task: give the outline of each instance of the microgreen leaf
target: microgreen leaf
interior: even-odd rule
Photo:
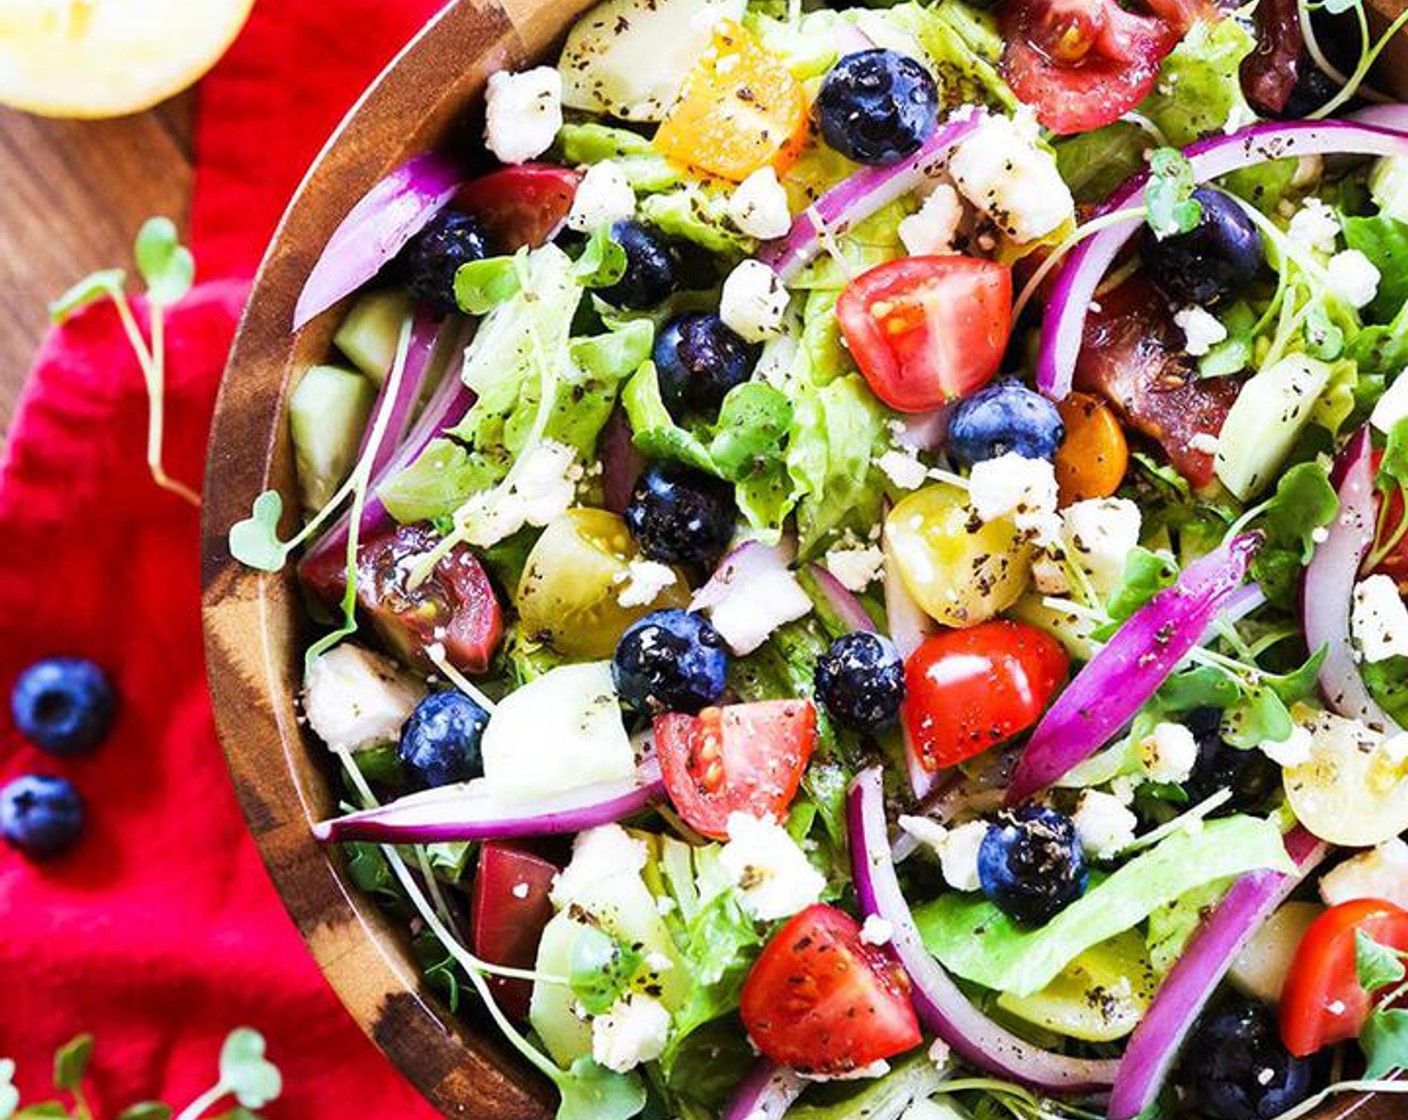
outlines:
[[[468,263],[459,267],[455,276],[455,296],[460,309],[467,314],[479,316],[506,302],[519,293],[521,285],[514,257],[500,256]]]
[[[110,298],[124,289],[126,282],[126,272],[121,269],[108,269],[95,272],[79,281],[49,304],[48,310],[51,320],[56,324],[62,324],[82,308],[100,300]]]
[[[172,1116],[173,1110],[164,1103],[153,1101],[146,1101],[132,1105],[125,1109],[118,1115],[117,1120],[168,1120]]]
[[[222,1085],[235,1095],[240,1104],[247,1108],[256,1109],[278,1098],[282,1090],[282,1080],[279,1070],[265,1058],[266,1041],[259,1032],[249,1028],[238,1028],[230,1033],[222,1048],[219,1061],[220,1080]]]
[[[260,494],[253,504],[251,516],[231,527],[228,538],[230,552],[233,558],[246,565],[263,571],[276,572],[282,569],[288,553],[288,546],[278,538],[278,527],[283,511],[283,499],[277,491],[269,490]]]
[[[0,1120],[10,1120],[19,1104],[19,1093],[13,1082],[16,1066],[14,1061],[10,1059],[0,1059]]]
[[[1299,548],[1301,565],[1309,562],[1316,546],[1316,532],[1330,524],[1338,512],[1338,499],[1324,466],[1314,461],[1298,464],[1286,471],[1278,483],[1275,494],[1267,503],[1260,519],[1260,526],[1266,534],[1265,548]]]
[[[92,1034],[81,1034],[68,1042],[54,1054],[53,1083],[60,1090],[71,1091],[80,1086],[90,1063],[93,1054],[94,1040]]]
[[[1243,701],[1228,712],[1222,727],[1223,738],[1228,744],[1241,749],[1253,749],[1264,741],[1281,742],[1290,736],[1294,725],[1286,705],[1274,689],[1264,684],[1245,690]]]
[[[586,1056],[575,1059],[569,1071],[561,1075],[556,1081],[561,1097],[556,1120],[629,1120],[645,1109],[646,1093],[640,1078],[634,1074],[618,1074],[601,1066]]]
[[[1178,570],[1171,557],[1167,554],[1136,546],[1126,559],[1123,581],[1110,595],[1107,605],[1109,616],[1117,622],[1127,619],[1148,602],[1160,591],[1171,585],[1177,578]]]
[[[625,250],[611,235],[611,227],[602,225],[594,231],[582,253],[573,264],[573,276],[586,288],[605,288],[617,283],[625,273],[627,262]]]
[[[1240,687],[1226,672],[1214,666],[1199,665],[1171,675],[1157,693],[1157,698],[1162,708],[1173,714],[1208,707],[1224,710],[1234,705],[1241,695]]]
[[[1375,941],[1366,931],[1360,929],[1355,931],[1355,960],[1356,976],[1360,985],[1366,992],[1371,993],[1395,984],[1403,980],[1408,971],[1396,951]]]
[[[1323,0],[1323,7],[1326,12],[1333,15],[1337,15],[1345,13],[1357,8],[1361,5],[1362,0]]]
[[[1285,704],[1289,705],[1308,698],[1316,691],[1318,678],[1321,667],[1328,653],[1328,644],[1323,644],[1298,668],[1281,675],[1263,675],[1263,683],[1272,690]]]
[[[1344,331],[1332,322],[1323,301],[1318,301],[1308,306],[1304,329],[1308,352],[1315,358],[1326,361],[1333,361],[1339,358],[1344,348]]]
[[[1368,1062],[1364,1077],[1367,1081],[1382,1078],[1392,1071],[1408,1068],[1408,1010],[1381,1008],[1371,1013],[1360,1033],[1359,1042]]]
[[[1205,378],[1215,378],[1239,373],[1250,365],[1254,356],[1255,330],[1258,320],[1256,314],[1247,303],[1239,301],[1231,307],[1221,316],[1221,320],[1228,333],[1227,338],[1211,347],[1198,361],[1199,376]]]
[[[167,307],[173,305],[186,295],[194,282],[195,264],[191,251],[181,244],[176,226],[169,218],[153,217],[142,226],[135,241],[134,254],[138,270],[145,283],[149,300],[157,307]]]
[[[1191,196],[1196,184],[1191,165],[1181,152],[1171,148],[1162,148],[1155,151],[1150,158],[1150,176],[1146,191],[1147,222],[1157,238],[1161,240],[1177,234],[1189,232],[1197,226],[1202,216],[1202,205]]]
[[[599,929],[584,927],[573,940],[570,963],[569,984],[573,993],[589,1014],[600,1014],[607,1011],[624,992],[644,962],[639,952]]]

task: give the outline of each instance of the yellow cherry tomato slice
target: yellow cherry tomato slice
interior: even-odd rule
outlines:
[[[1075,391],[1057,405],[1067,434],[1054,459],[1060,502],[1063,507],[1083,500],[1109,497],[1117,491],[1128,466],[1128,445],[1121,426],[1112,409],[1099,398]]]

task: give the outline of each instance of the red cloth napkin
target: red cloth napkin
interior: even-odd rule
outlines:
[[[435,1113],[360,1033],[321,977],[271,886],[238,811],[213,731],[200,650],[197,511],[151,483],[144,461],[146,402],[140,375],[111,306],[95,306],[45,343],[0,464],[0,694],[30,660],[57,652],[93,657],[112,674],[122,702],[113,736],[90,758],[62,761],[46,757],[21,739],[5,706],[0,718],[0,782],[25,772],[60,773],[74,781],[89,804],[89,827],[75,852],[40,866],[0,848],[0,1055],[16,1058],[26,1103],[46,1099],[52,1050],[80,1030],[98,1037],[90,1089],[102,1120],[136,1100],[158,1098],[181,1107],[214,1081],[219,1043],[233,1026],[254,1025],[268,1037],[270,1056],[285,1072],[285,1096],[265,1111],[270,1118],[422,1120]],[[201,276],[238,278],[203,285],[169,315],[166,464],[173,476],[198,485],[214,393],[251,273],[287,199],[319,147],[355,96],[438,5],[437,0],[263,0],[242,39],[201,90],[194,229]]]

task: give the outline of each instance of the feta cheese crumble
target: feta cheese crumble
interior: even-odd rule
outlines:
[[[985,821],[973,821],[950,829],[927,817],[902,815],[898,819],[899,827],[919,843],[929,848],[938,856],[944,881],[953,889],[970,892],[980,889],[978,870],[978,853],[989,827]]]
[[[467,543],[486,549],[515,534],[526,525],[542,527],[572,507],[576,497],[576,484],[584,475],[572,448],[552,440],[543,440],[523,453],[512,474],[500,485],[474,495],[464,504],[462,516]]]
[[[1377,574],[1360,581],[1354,589],[1351,617],[1351,631],[1365,662],[1376,663],[1398,655],[1408,655],[1408,611],[1392,578],[1382,574]]]
[[[728,213],[735,226],[746,235],[764,240],[782,237],[790,230],[792,222],[787,195],[772,167],[768,166],[754,171],[743,180],[733,192],[728,201]]]
[[[859,593],[880,577],[884,562],[884,553],[877,545],[852,548],[836,548],[827,552],[825,558],[826,567],[847,590]]]
[[[1397,422],[1408,416],[1408,376],[1404,376],[1404,372],[1400,371],[1398,375],[1389,385],[1375,406],[1370,416],[1370,424],[1380,431],[1386,433],[1390,432]]]
[[[1132,500],[1117,498],[1083,500],[1072,504],[1061,512],[1063,535],[1070,559],[1085,573],[1095,591],[1103,597],[1122,585],[1127,557],[1139,543],[1142,521],[1139,507]]]
[[[398,738],[402,726],[426,694],[426,686],[391,660],[350,642],[344,642],[318,657],[308,668],[303,689],[303,709],[311,728],[332,750],[354,752]]]
[[[1058,486],[1051,462],[1043,459],[1028,459],[1014,452],[1008,452],[996,458],[978,462],[970,469],[969,494],[974,510],[985,523],[1010,516],[1019,530],[1033,534],[1040,540],[1055,537],[1053,526],[1058,499]]]
[[[1330,289],[1337,297],[1355,309],[1361,308],[1372,302],[1377,292],[1381,274],[1364,253],[1353,248],[1334,254],[1327,263],[1327,278]]]
[[[890,942],[893,936],[893,925],[874,913],[865,919],[860,932],[860,939],[863,944],[875,946],[881,946]]]
[[[1015,119],[999,114],[985,115],[975,130],[959,145],[950,160],[949,171],[959,190],[1013,240],[1023,244],[1051,233],[1074,216],[1074,200],[1050,153],[1038,145],[1036,120],[1028,113]]]
[[[1162,783],[1180,783],[1188,779],[1196,763],[1198,755],[1198,745],[1191,731],[1185,725],[1169,722],[1161,722],[1156,725],[1151,734],[1140,743],[1140,758],[1150,779]]]
[[[910,255],[941,255],[955,252],[953,243],[964,216],[963,204],[956,191],[950,184],[939,184],[927,197],[917,212],[902,219],[898,227],[899,238]]]
[[[914,490],[921,486],[927,478],[927,468],[918,458],[914,450],[891,449],[885,452],[876,460],[876,464],[889,479],[898,487],[905,490]]]
[[[1320,199],[1311,197],[1291,217],[1287,233],[1290,240],[1301,247],[1329,255],[1334,253],[1340,230],[1340,223],[1333,210]]]
[[[623,607],[645,606],[654,603],[664,589],[675,584],[677,580],[676,573],[668,566],[660,562],[638,559],[630,562],[624,572],[617,575],[616,581],[621,585],[617,593],[617,602]]]
[[[1200,357],[1209,353],[1213,347],[1228,337],[1227,329],[1215,316],[1199,306],[1190,305],[1175,313],[1174,322],[1185,334],[1185,350],[1190,356]]]
[[[753,652],[780,626],[803,617],[813,609],[813,603],[789,569],[777,568],[760,571],[745,582],[736,581],[729,586],[723,596],[708,609],[711,622],[733,652],[741,656]]]
[[[720,863],[740,890],[743,908],[756,920],[769,921],[790,917],[818,901],[825,886],[825,879],[783,827],[775,822],[736,812],[729,815],[726,826],[729,839],[720,852]]]
[[[594,1018],[592,1025],[592,1055],[597,1064],[618,1073],[625,1073],[642,1063],[655,1060],[663,1054],[669,1036],[670,1014],[658,999],[639,993],[631,993],[616,1001],[607,1012]]]
[[[650,855],[646,843],[633,837],[621,826],[614,823],[591,828],[578,834],[573,843],[572,857],[566,868],[554,878],[550,894],[553,905],[560,910],[586,895],[594,885],[617,875],[637,874],[645,867]]]
[[[789,301],[789,296],[780,278],[767,264],[755,259],[746,259],[736,266],[725,280],[721,291],[720,316],[725,325],[749,342],[761,342],[782,332]]]
[[[521,164],[542,154],[551,146],[563,123],[562,99],[563,85],[560,72],[554,67],[541,66],[518,73],[499,71],[490,76],[486,90],[486,146],[504,164]]]
[[[1134,840],[1138,819],[1118,796],[1089,788],[1082,793],[1072,821],[1083,850],[1094,859],[1106,859],[1114,856]]]
[[[1350,858],[1322,876],[1319,885],[1321,897],[1326,904],[1332,906],[1362,898],[1383,899],[1408,909],[1408,843],[1396,837],[1372,849]]]
[[[597,229],[631,217],[636,210],[636,196],[619,165],[610,160],[604,160],[587,168],[578,186],[566,221],[569,228],[578,232],[591,233]]]

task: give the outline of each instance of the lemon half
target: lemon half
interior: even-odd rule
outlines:
[[[248,18],[254,0],[0,0],[0,103],[47,116],[79,118],[114,117],[143,110],[188,87],[206,73],[228,48]]]

